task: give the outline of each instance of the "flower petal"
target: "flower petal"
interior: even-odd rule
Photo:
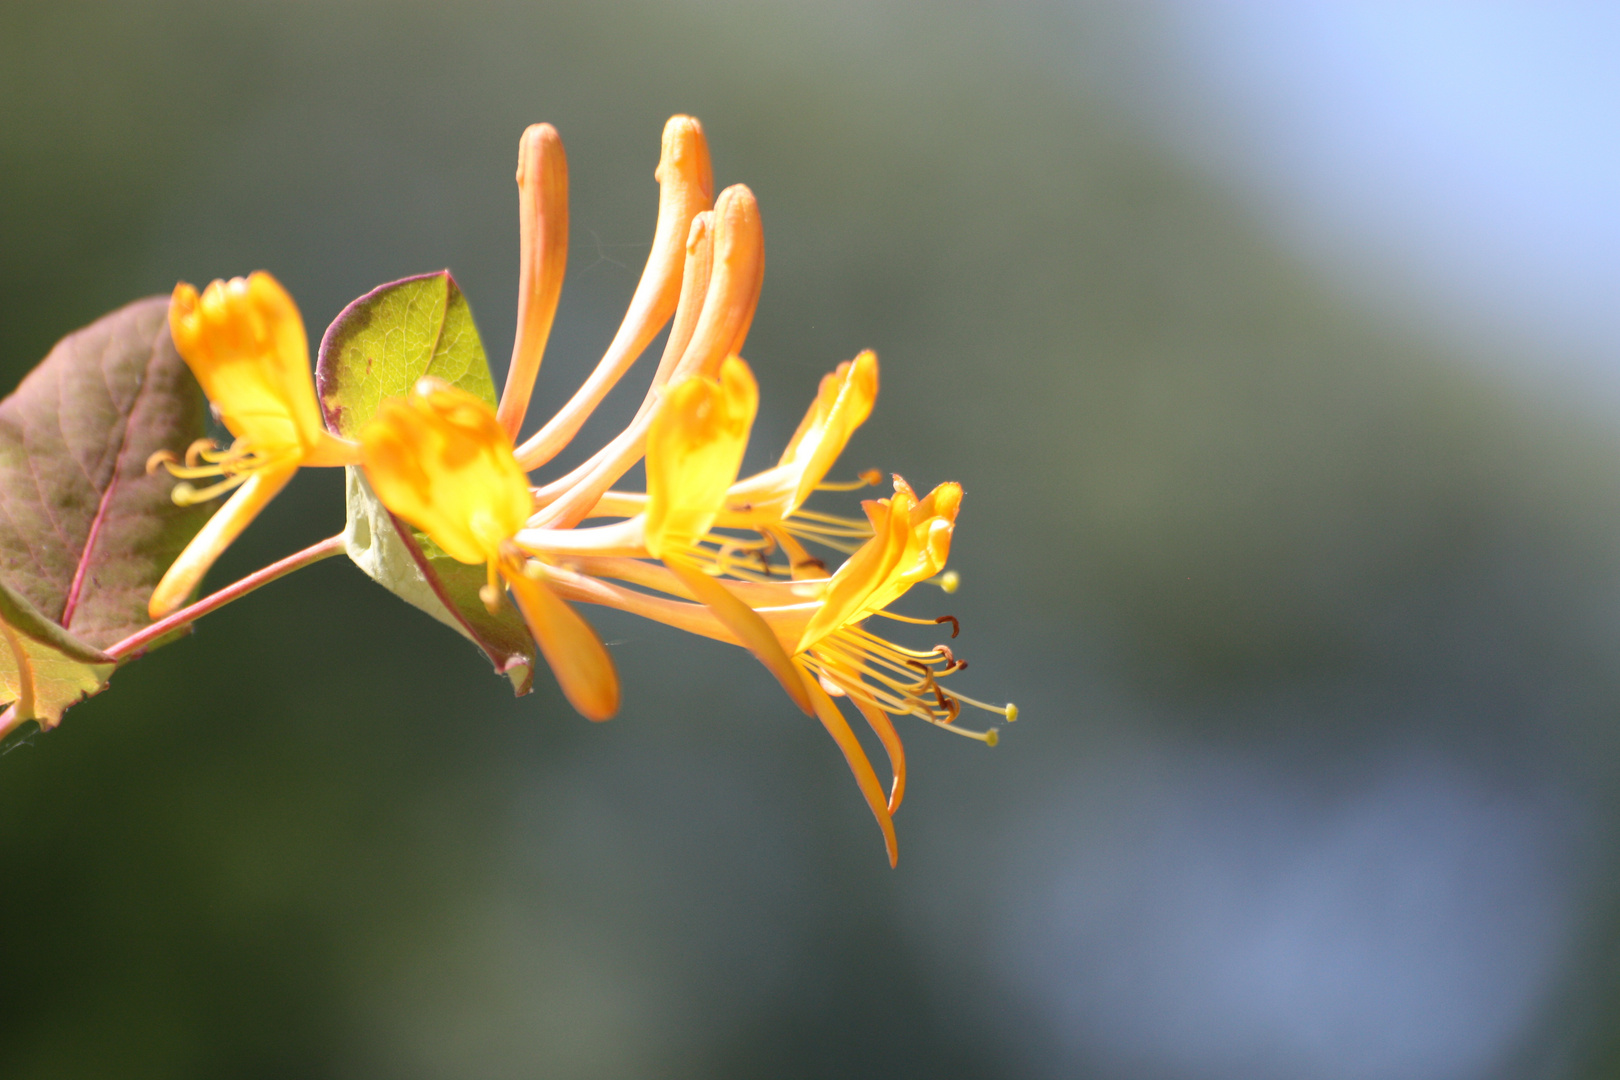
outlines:
[[[818,717],[843,753],[862,793],[880,826],[891,866],[896,866],[898,857],[897,844],[891,815],[879,781],[867,756],[846,720],[831,698],[817,683],[813,675],[800,663],[796,662]]]
[[[616,714],[620,699],[619,683],[612,660],[588,622],[543,582],[530,577],[520,569],[509,573],[503,566],[503,574],[524,617],[564,694],[575,709],[590,720],[603,722]]]
[[[297,472],[298,466],[294,464],[257,469],[227,500],[192,539],[163,576],[149,600],[149,615],[155,620],[165,617],[182,607],[216,560]]]
[[[646,466],[648,494],[645,531],[646,549],[656,557],[690,548],[709,530],[720,510],[741,462],[758,402],[757,385],[745,362],[733,355],[722,366],[717,380],[694,375],[669,387],[647,433]]]

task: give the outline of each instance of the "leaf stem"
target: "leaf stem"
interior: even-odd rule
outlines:
[[[141,655],[152,642],[208,613],[213,611],[299,569],[344,552],[344,535],[337,534],[263,568],[212,594],[153,623],[105,649],[108,655],[119,660]]]

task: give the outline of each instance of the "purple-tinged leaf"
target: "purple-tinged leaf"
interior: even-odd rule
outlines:
[[[180,451],[206,431],[202,392],[172,345],[167,324],[168,298],[153,296],[122,308],[65,337],[0,405],[0,579],[40,617],[66,629],[80,644],[104,648],[149,624],[147,601],[156,582],[209,515],[208,507],[177,508],[171,500],[172,477],[146,474],[145,461],[157,449]]]
[[[79,640],[45,617],[20,595],[0,583],[0,699],[12,704],[0,717],[0,737],[29,720],[36,720],[43,730],[55,727],[67,707],[104,688],[118,661]]]

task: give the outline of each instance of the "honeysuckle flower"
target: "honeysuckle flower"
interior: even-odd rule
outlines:
[[[426,533],[448,554],[462,563],[487,565],[488,581],[480,595],[492,610],[500,604],[500,580],[508,586],[566,697],[581,714],[593,720],[608,720],[619,708],[619,686],[613,663],[590,625],[547,585],[543,563],[527,559],[513,541],[529,513],[531,501],[526,478],[513,456],[511,440],[492,409],[479,399],[433,378],[421,379],[407,398],[386,400],[360,435],[363,468],[374,491],[387,508]]]
[[[201,296],[177,287],[172,314],[176,340],[237,441],[229,450],[194,447],[183,466],[167,462],[182,477],[221,476],[221,482],[201,493],[182,484],[177,498],[205,498],[238,482],[243,486],[215,518],[214,536],[169,592],[183,598],[210,561],[300,465],[360,463],[378,500],[462,563],[486,567],[482,599],[493,611],[509,590],[567,698],[587,718],[605,720],[619,707],[619,685],[611,658],[573,603],[606,605],[749,650],[832,736],[881,828],[892,865],[898,857],[892,817],[902,804],[908,771],[894,716],[910,716],[994,745],[996,730],[974,731],[959,724],[963,704],[1016,720],[1017,709],[976,702],[942,683],[967,666],[944,644],[918,649],[891,641],[869,628],[874,618],[958,631],[954,617],[918,618],[894,610],[913,586],[930,581],[951,592],[955,577],[946,568],[963,489],[947,482],[921,497],[897,475],[891,496],[864,501],[862,519],[807,508],[813,493],[854,490],[881,481],[875,469],[848,483],[826,479],[854,433],[873,412],[879,381],[877,357],[865,351],[822,378],[816,397],[774,467],[738,479],[759,399],[755,376],[741,356],[763,283],[764,243],[758,204],[749,188],[735,184],[714,198],[708,147],[698,121],[678,115],[666,124],[658,170],[659,214],[651,253],[623,321],[596,368],[558,413],[518,443],[560,295],[567,254],[567,167],[561,139],[549,124],[530,127],[519,144],[520,254],[518,325],[505,387],[497,407],[434,379],[422,379],[406,397],[383,401],[355,445],[330,436],[319,423],[297,308],[268,274],[212,286]],[[553,460],[666,325],[667,340],[640,406],[624,430],[563,476],[532,486],[527,475]],[[884,748],[893,775],[887,793],[841,705],[851,704]],[[646,492],[613,489],[644,458]],[[812,548],[848,556],[831,571]]]
[[[946,645],[919,651],[887,641],[862,625],[874,615],[934,625],[887,611],[915,584],[937,579],[945,567],[962,493],[955,483],[942,484],[922,499],[898,476],[893,497],[866,501],[864,524],[820,513],[810,520],[816,528],[867,539],[857,547],[843,548],[841,540],[811,532],[810,540],[853,552],[832,576],[808,577],[802,547],[791,545],[792,518],[825,475],[855,427],[869,415],[877,381],[876,358],[867,353],[828,376],[777,467],[743,481],[734,480],[757,406],[757,386],[741,358],[728,357],[717,380],[694,375],[670,387],[654,413],[646,441],[647,493],[607,493],[592,513],[628,516],[614,524],[571,529],[527,528],[516,535],[518,546],[561,563],[554,575],[560,591],[746,647],[765,663],[800,706],[821,720],[840,748],[883,831],[891,859],[897,856],[891,818],[904,797],[905,753],[890,716],[909,715],[992,744],[996,733],[966,730],[956,723],[963,703],[1016,719],[1016,708],[991,706],[945,689],[938,680],[966,667]],[[878,737],[890,760],[893,781],[886,798],[870,761],[834,701],[847,697]],[[764,542],[751,544],[720,530],[757,529]],[[778,546],[791,557],[787,568],[772,564],[770,555]],[[648,588],[678,599],[648,596]]]
[[[907,714],[993,744],[996,732],[971,731],[956,724],[962,704],[981,706],[1012,720],[1017,710],[981,704],[944,688],[938,680],[965,667],[946,646],[917,651],[888,641],[863,626],[876,615],[931,625],[887,610],[914,584],[929,580],[951,591],[955,575],[943,572],[962,489],[950,483],[921,499],[900,479],[891,498],[868,501],[865,521],[809,510],[804,503],[817,490],[852,490],[879,480],[874,470],[855,483],[827,483],[827,475],[856,429],[870,416],[878,389],[878,359],[864,352],[825,377],[810,408],[775,466],[739,481],[737,474],[757,405],[757,386],[739,354],[755,311],[763,272],[763,238],[756,202],[747,187],[733,186],[706,210],[708,159],[697,122],[677,116],[665,130],[658,234],[630,312],[600,365],[562,411],[514,451],[520,469],[537,469],[557,453],[672,314],[668,340],[642,405],[627,428],[571,472],[532,489],[534,511],[512,542],[542,563],[546,581],[564,598],[612,606],[748,649],[768,667],[799,706],[819,718],[841,749],[880,825],[892,860],[896,852],[891,818],[906,788],[904,752],[890,716]],[[836,702],[852,703],[886,748],[894,778],[888,795]],[[518,383],[510,374],[501,409],[515,393],[526,403],[538,352],[522,317],[513,358],[532,357]],[[561,258],[540,259],[538,234],[524,217],[524,287],[561,268]],[[561,151],[530,132],[520,152],[520,189],[537,169],[529,161],[561,162]],[[614,491],[612,486],[644,456],[647,492]],[[809,545],[851,556],[831,575]],[[565,211],[524,189],[525,197],[557,221]]]
[[[192,371],[234,442],[224,450],[205,440],[187,449],[183,465],[168,452],[152,456],[148,470],[163,466],[186,481],[175,487],[173,500],[182,505],[205,501],[234,488],[234,492],[170,567],[150,598],[149,613],[156,620],[179,608],[217,558],[302,466],[339,466],[357,462],[359,447],[326,431],[317,406],[303,321],[294,300],[273,276],[259,270],[248,277],[213,281],[201,294],[187,282],[175,285],[168,318],[175,347]],[[218,477],[213,484],[198,491],[189,480]]]
[[[962,493],[958,484],[942,484],[920,500],[902,478],[896,477],[894,496],[864,503],[873,534],[832,576],[818,579],[786,579],[789,567],[772,567],[775,578],[760,573],[761,580],[721,580],[689,567],[655,566],[632,556],[642,553],[628,543],[645,524],[644,516],[598,529],[574,530],[571,538],[537,529],[519,533],[518,543],[530,551],[548,549],[560,563],[551,573],[559,593],[573,599],[610,606],[712,638],[745,646],[759,655],[758,642],[737,631],[709,594],[717,590],[750,609],[790,658],[812,710],[841,749],[882,829],[892,862],[897,856],[891,818],[903,799],[906,780],[904,749],[890,717],[905,714],[994,745],[995,731],[972,731],[957,724],[963,704],[1017,720],[1016,707],[986,704],[944,687],[939,680],[968,666],[945,645],[921,651],[896,644],[870,631],[864,624],[873,616],[926,625],[955,624],[954,618],[918,619],[887,610],[915,584],[934,579],[945,566]],[[868,759],[834,700],[847,699],[874,731],[889,757],[893,780],[886,798]],[[716,573],[720,565],[711,559],[705,569]],[[683,539],[688,554],[696,548],[690,539]]]

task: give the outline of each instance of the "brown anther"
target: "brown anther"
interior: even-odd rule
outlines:
[[[877,469],[870,469],[862,471],[858,475],[859,479],[869,486],[874,486],[878,485],[882,482],[883,476],[882,472]]]
[[[180,457],[171,450],[159,450],[150,455],[145,466],[146,473],[150,475],[166,465],[174,465],[180,462]]]
[[[957,662],[953,652],[949,646],[943,645],[939,645],[935,647],[934,651],[944,658],[948,662],[953,665]]]
[[[824,575],[827,570],[827,566],[822,560],[815,558],[808,558],[792,564],[792,568],[795,574],[800,570],[806,568],[814,568],[821,571]]]
[[[960,629],[960,625],[959,621],[955,616],[949,615],[937,617],[934,621],[937,624],[943,624],[949,622],[953,627],[951,636],[953,639],[958,636]]]

